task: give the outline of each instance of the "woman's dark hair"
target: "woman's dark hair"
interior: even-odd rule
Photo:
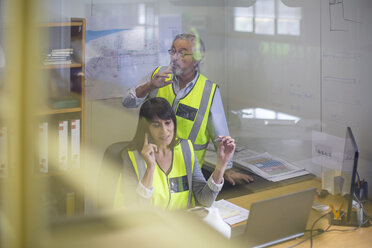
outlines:
[[[140,109],[139,115],[139,119],[136,132],[134,137],[128,146],[128,150],[136,150],[141,151],[143,147],[145,133],[148,133],[149,136],[151,136],[149,129],[149,125],[154,118],[157,117],[163,120],[167,120],[171,119],[174,124],[174,135],[172,140],[168,148],[174,149],[172,148],[177,144],[176,133],[177,128],[176,124],[176,117],[174,112],[168,101],[163,98],[155,97],[156,98],[151,98],[145,101],[142,105]]]

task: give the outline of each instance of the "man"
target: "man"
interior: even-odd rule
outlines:
[[[194,145],[194,149],[200,165],[203,165],[206,148],[211,138],[216,148],[219,144],[214,140],[216,136],[223,135],[228,136],[229,134],[220,92],[218,86],[199,73],[199,65],[205,53],[205,46],[200,38],[192,34],[179,34],[174,38],[171,49],[168,51],[171,57],[171,64],[167,67],[157,67],[154,72],[147,75],[134,87],[128,90],[126,94],[123,98],[123,105],[126,107],[137,107],[148,97],[162,97],[168,100],[176,114],[177,120],[177,136],[186,139],[190,139]],[[230,169],[225,172],[225,179],[233,185],[239,180],[243,180],[249,183],[254,179],[245,174],[238,173]],[[232,168],[232,162],[230,161],[228,168]]]

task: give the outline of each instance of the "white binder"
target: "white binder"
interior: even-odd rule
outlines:
[[[8,176],[8,161],[7,134],[7,128],[5,127],[1,127],[0,130],[0,177],[4,178]]]
[[[48,173],[48,123],[46,122],[44,122],[39,125],[39,164],[40,172],[43,173]]]
[[[59,121],[59,125],[58,129],[59,135],[59,161],[58,166],[60,170],[67,170],[68,168],[68,121],[66,120],[64,121]]]
[[[80,168],[80,119],[74,119],[76,120],[71,120],[71,164],[72,168]]]

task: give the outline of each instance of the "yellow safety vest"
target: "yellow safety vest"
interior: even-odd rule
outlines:
[[[180,143],[175,146],[173,150],[173,159],[170,171],[168,175],[159,168],[160,167],[156,165],[153,177],[153,186],[154,190],[151,199],[151,203],[153,206],[170,209],[183,209],[195,206],[195,200],[192,191],[192,175],[194,163],[193,148],[191,141],[187,140],[180,140]],[[147,167],[146,163],[142,156],[136,151],[128,151],[128,154],[139,181],[143,178]]]
[[[178,102],[175,102],[175,95],[172,83],[164,87],[155,90],[155,92],[150,94],[153,96],[165,98],[169,102],[176,114],[177,122],[177,137],[184,139],[189,139],[193,143],[196,156],[201,167],[203,165],[205,153],[210,139],[210,134],[208,133],[207,126],[208,118],[213,98],[217,85],[208,80],[205,76],[199,74],[199,76],[190,92]],[[152,76],[154,76],[157,72],[165,69],[165,67],[158,67],[154,72]]]

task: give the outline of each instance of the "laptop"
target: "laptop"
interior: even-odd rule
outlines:
[[[253,203],[251,206],[250,211],[246,225],[237,226],[232,229],[232,238],[235,239],[242,243],[243,247],[265,247],[304,235],[306,226],[316,191],[315,187],[305,190],[277,197]]]

